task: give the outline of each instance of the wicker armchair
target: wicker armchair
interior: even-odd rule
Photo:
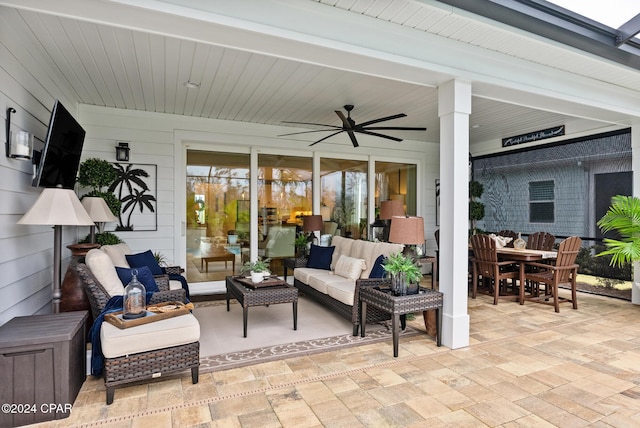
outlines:
[[[81,280],[89,301],[93,318],[96,319],[102,312],[110,298],[104,287],[94,276],[86,264],[76,261],[72,261],[70,266]],[[156,283],[160,291],[155,293],[152,298],[151,303],[158,303],[172,301],[186,302],[186,295],[185,290],[181,289],[169,290],[169,279],[167,275],[160,275],[155,277]]]
[[[158,327],[157,335],[161,335],[165,338],[175,336],[175,346],[168,345],[159,349],[146,350],[139,352],[126,353],[109,357],[105,355],[103,372],[106,389],[106,404],[112,404],[114,397],[115,387],[129,383],[154,379],[169,374],[177,373],[190,369],[193,384],[198,383],[199,371],[199,340],[194,339],[189,343],[183,343],[179,333],[174,335],[167,335],[161,329],[166,322],[180,318],[188,321],[186,327],[191,332],[195,329],[199,338],[199,326],[196,319],[190,313],[172,319],[164,320],[140,326],[125,329],[128,333],[135,334],[137,329],[145,329],[146,337],[149,337],[149,326]],[[94,319],[98,319],[110,298],[104,287],[96,278],[86,264],[79,262],[72,262],[69,267],[74,270],[82,282],[88,297]],[[184,289],[169,290],[169,279],[167,275],[155,276],[157,285],[161,291],[155,292],[151,298],[150,303],[158,303],[170,301],[177,301],[186,302],[186,294]],[[101,327],[101,338],[105,333],[105,322]],[[113,331],[116,327],[106,325]],[[188,320],[184,317],[193,318]]]

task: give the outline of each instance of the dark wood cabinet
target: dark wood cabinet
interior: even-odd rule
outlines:
[[[55,419],[61,419],[69,416],[76,397],[86,377],[86,324],[88,312],[83,311],[56,314],[16,317],[0,327],[0,402],[5,406],[0,414],[0,426],[4,427],[25,425]],[[8,405],[13,407],[4,408]]]

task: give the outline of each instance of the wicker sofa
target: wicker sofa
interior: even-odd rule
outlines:
[[[294,270],[294,285],[303,293],[309,297],[321,303],[352,322],[354,336],[358,334],[360,324],[358,302],[360,288],[367,286],[378,286],[384,281],[380,278],[370,279],[370,275],[382,258],[403,250],[403,245],[350,239],[338,236],[334,236],[332,240],[333,253],[331,257],[330,270],[313,267],[299,267]],[[389,314],[372,309],[367,312],[367,323],[389,319]]]
[[[199,371],[199,342],[200,328],[195,316],[188,314],[126,329],[120,329],[106,322],[101,323],[100,334],[104,359],[103,373],[106,390],[106,404],[112,404],[114,397],[115,387],[133,382],[149,380],[190,369],[193,384],[198,383]],[[88,297],[94,319],[98,319],[112,296],[108,290],[110,288],[101,282],[87,265],[84,258],[71,263],[70,268],[74,270],[81,281]],[[155,276],[155,281],[159,290],[152,295],[149,304],[176,301],[186,302],[186,293],[184,289],[170,289],[168,275]]]

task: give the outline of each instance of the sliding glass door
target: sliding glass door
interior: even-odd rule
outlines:
[[[186,275],[189,283],[224,279],[224,275],[229,275],[234,264],[237,272],[242,261],[242,254],[248,251],[250,236],[249,220],[250,154],[244,154],[197,151],[189,150],[187,154],[186,204],[187,234],[187,258]],[[232,263],[229,254],[236,256]]]

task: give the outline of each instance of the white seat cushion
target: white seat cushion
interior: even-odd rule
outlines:
[[[105,321],[102,324],[100,332],[102,351],[105,358],[111,358],[192,343],[198,341],[200,336],[200,326],[196,318],[191,314],[186,314],[129,328],[121,329]]]
[[[337,281],[343,280],[344,278],[334,274],[330,271],[325,271],[319,272],[309,276],[307,284],[311,287],[322,293],[327,294],[328,290],[327,286],[331,283]]]
[[[306,284],[309,284],[309,280],[310,276],[314,275],[322,271],[321,269],[302,267],[304,268],[296,268],[294,271],[294,278]],[[325,273],[331,272],[325,270]]]
[[[327,294],[331,297],[349,306],[353,306],[354,300],[355,284],[355,280],[351,280],[342,278],[341,280],[333,282],[327,284]],[[342,277],[336,276],[338,278]]]
[[[91,249],[85,257],[85,263],[95,277],[109,295],[111,297],[118,295],[123,295],[124,291],[124,286],[118,276],[114,265],[110,257],[104,252],[97,249]]]

